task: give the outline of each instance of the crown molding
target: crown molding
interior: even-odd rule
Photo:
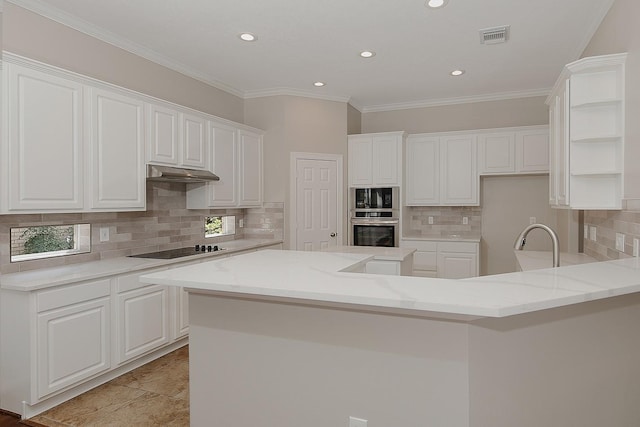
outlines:
[[[310,98],[331,101],[347,103],[350,99],[349,97],[320,94],[315,92],[291,88],[272,88],[262,90],[246,91],[244,94],[244,99],[249,99],[273,96],[294,96]]]
[[[173,60],[150,49],[132,42],[111,32],[107,31],[79,18],[44,3],[38,0],[5,0],[11,3],[66,26],[129,52],[155,63],[229,93],[242,98],[245,96],[243,91],[228,85],[217,80],[208,75]]]
[[[532,90],[497,93],[462,97],[437,99],[426,100],[403,103],[388,104],[367,106],[363,107],[361,113],[379,112],[430,107],[482,102],[506,100],[513,99],[542,96],[549,96],[550,88]]]

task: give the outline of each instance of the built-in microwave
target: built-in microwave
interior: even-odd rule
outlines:
[[[386,187],[382,188],[355,188],[351,190],[353,191],[352,198],[353,202],[352,209],[398,209],[398,188],[394,187]]]

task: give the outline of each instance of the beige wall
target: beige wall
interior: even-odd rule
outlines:
[[[300,152],[342,154],[344,163],[343,180],[346,188],[347,140],[347,104],[338,102],[290,96],[275,96],[245,100],[245,124],[267,130],[264,143],[264,199],[269,202],[285,202],[285,247],[289,248],[289,197],[290,173],[289,166],[291,152]],[[343,205],[346,209],[346,191],[344,191]],[[341,217],[346,218],[346,210]]]
[[[420,133],[477,129],[488,128],[548,124],[548,110],[544,102],[546,97],[530,97],[516,99],[440,106],[380,112],[362,113],[362,132],[366,133],[403,130],[409,133]]]
[[[356,108],[349,104],[347,106],[347,126],[349,135],[353,134],[357,134],[361,133],[362,127],[362,114]]]
[[[143,93],[237,122],[243,122],[243,99],[197,80],[186,76],[80,32],[9,3],[4,2],[3,49],[24,56],[86,75]]]

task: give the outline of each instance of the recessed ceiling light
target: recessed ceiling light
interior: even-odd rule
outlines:
[[[370,58],[376,55],[375,52],[371,51],[361,51],[359,55],[364,58]]]
[[[325,83],[320,81],[318,81],[314,83],[314,86],[319,87],[325,86]]]
[[[457,69],[450,72],[450,75],[455,76],[460,76],[464,74],[465,72],[465,70],[464,70]]]
[[[443,7],[449,1],[447,0],[426,0],[425,5],[426,6],[434,9]]]
[[[249,42],[257,40],[257,37],[254,35],[250,33],[242,33],[238,36],[241,40],[246,41],[248,41]]]

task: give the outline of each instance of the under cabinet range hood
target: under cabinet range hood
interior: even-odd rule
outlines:
[[[147,180],[152,181],[186,183],[198,183],[216,181],[221,180],[218,176],[207,170],[199,170],[175,167],[154,165],[147,165]]]

